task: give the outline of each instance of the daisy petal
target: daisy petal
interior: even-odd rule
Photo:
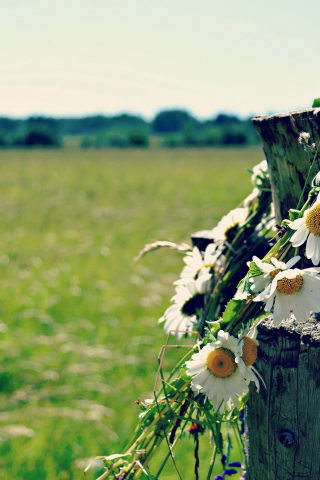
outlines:
[[[314,234],[310,233],[310,234],[307,241],[306,250],[306,255],[308,259],[312,258],[315,253],[315,238]]]
[[[299,256],[295,256],[291,258],[286,264],[286,269],[289,269],[293,267],[291,266],[293,266],[302,258]]]
[[[296,232],[295,232],[290,241],[292,242],[293,247],[297,247],[303,244],[306,240],[308,236],[309,232],[304,223],[303,226],[302,224]]]
[[[292,222],[291,221],[290,228],[294,230],[298,230],[300,226],[304,224],[305,221],[304,218],[299,218],[297,219]]]

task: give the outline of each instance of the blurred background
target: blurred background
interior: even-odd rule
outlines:
[[[90,458],[121,451],[137,421],[139,408],[134,401],[151,397],[157,366],[157,354],[166,337],[157,321],[167,307],[183,264],[181,254],[170,251],[156,251],[136,263],[132,260],[144,244],[159,240],[188,241],[193,231],[213,228],[224,214],[239,204],[252,189],[248,170],[264,158],[259,140],[250,122],[251,116],[311,107],[313,99],[320,96],[319,87],[320,66],[316,54],[320,31],[311,22],[320,14],[320,5],[317,1],[265,2],[254,1],[172,0],[65,1],[34,0],[11,2],[1,1],[0,34],[0,350],[0,478],[22,480],[79,479]],[[193,440],[187,438],[177,449],[177,460],[183,479],[193,479]],[[170,371],[181,352],[167,352],[164,369]],[[201,465],[208,461],[209,443],[206,436],[200,448]],[[160,480],[175,480],[177,476],[169,462]],[[97,461],[87,476],[90,480],[102,474],[102,463]],[[155,469],[161,460],[161,453],[150,467]],[[235,448],[234,461],[241,454]],[[223,472],[218,463],[215,474]]]

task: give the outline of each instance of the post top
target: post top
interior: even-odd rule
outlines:
[[[252,118],[252,122],[259,122],[272,119],[275,118],[282,118],[291,117],[296,115],[300,115],[304,117],[317,116],[320,111],[320,107],[316,108],[312,108],[287,112],[277,113],[268,115],[264,115],[260,116],[260,115],[255,116]]]
[[[320,329],[319,314],[312,314],[307,322],[298,323],[292,313],[289,319],[282,321],[280,325],[276,326],[273,323],[273,315],[270,314],[262,320],[258,327],[258,341],[260,336],[261,341],[268,341],[275,336],[286,336],[295,337],[298,341],[300,338],[301,344],[319,347],[320,345]]]

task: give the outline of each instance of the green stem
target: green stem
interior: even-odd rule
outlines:
[[[158,471],[154,477],[153,480],[158,480],[159,476],[161,473],[166,463],[170,456],[170,451],[169,451],[166,456],[161,465]],[[181,429],[180,434],[175,440],[171,447],[172,451],[173,450],[178,440],[180,439],[183,432],[188,422],[186,421],[185,421],[183,426]],[[190,413],[191,416],[193,412],[193,409]]]
[[[212,456],[210,461],[210,465],[208,473],[207,478],[206,480],[210,480],[214,466],[216,457],[217,449],[216,444],[214,444],[213,449]],[[220,425],[219,427],[217,423],[217,430],[219,429],[220,431]],[[212,433],[213,435],[213,432]]]
[[[171,454],[169,453],[171,452],[168,452],[159,469],[155,476],[154,475],[154,480],[158,480],[159,476],[161,473],[165,465]]]
[[[170,373],[167,379],[166,380],[167,384],[170,381],[173,376],[181,367],[185,362],[186,361],[191,357],[194,352],[195,351],[190,351],[182,358]]]

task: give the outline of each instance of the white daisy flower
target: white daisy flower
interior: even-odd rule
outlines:
[[[316,312],[320,312],[320,278],[318,275],[320,268],[312,268],[301,270],[296,268],[279,272],[274,278],[271,284],[268,285],[264,291],[254,298],[254,301],[262,301],[266,302],[265,310],[270,311],[274,303],[274,309],[273,316],[275,325],[280,324],[282,320],[290,318],[290,309],[292,309],[294,316],[298,322],[302,322],[307,321],[310,316],[310,311]]]
[[[292,243],[293,247],[297,247],[303,244],[307,239],[306,252],[307,259],[311,259],[314,265],[318,265],[320,261],[320,195],[313,206],[305,211],[303,217],[295,220],[290,224],[290,228],[296,231],[290,240]]]
[[[231,243],[237,232],[239,225],[245,221],[249,213],[248,208],[237,208],[230,211],[227,215],[223,216],[221,220],[218,224],[212,231],[212,235],[216,242],[226,240]]]
[[[261,191],[256,187],[255,187],[252,192],[248,197],[247,196],[243,202],[243,207],[248,207],[252,206],[255,201],[259,196],[261,193]]]
[[[258,187],[263,185],[263,179],[269,178],[268,169],[268,165],[266,160],[264,160],[257,165],[253,167],[253,173],[251,177],[251,182]]]
[[[196,314],[198,309],[204,308],[204,299],[210,285],[211,274],[205,274],[200,276],[197,280],[192,280],[186,285],[180,285],[176,287],[176,295],[170,300],[175,303],[167,309],[163,316],[159,319],[159,323],[165,322],[164,327],[165,333],[167,334],[172,330],[178,330],[189,331],[193,329],[197,319]],[[184,333],[176,332],[174,334],[179,341]]]
[[[238,340],[227,332],[220,330],[217,337],[217,341],[206,345],[200,352],[193,355],[191,360],[186,362],[187,370],[187,375],[193,377],[191,381],[192,390],[199,393],[203,393],[211,400],[215,410],[220,409],[221,414],[225,406],[230,411],[232,407],[231,402],[237,407],[240,407],[238,396],[242,397],[248,392],[248,383],[238,367],[242,350]]]
[[[262,262],[258,257],[254,256],[252,260],[261,271],[265,272],[260,275],[253,277],[251,277],[249,281],[252,283],[251,290],[254,292],[259,292],[265,289],[272,282],[275,277],[280,271],[284,271],[289,269],[293,266],[300,260],[301,256],[296,256],[292,258],[286,263],[280,261],[273,256],[271,259],[272,264]]]
[[[262,229],[268,229],[266,230],[272,229],[273,231],[277,231],[274,224],[275,224],[275,214],[274,205],[272,201],[270,205],[270,210],[269,212],[264,214],[261,220],[260,226],[261,224]]]
[[[192,280],[195,280],[202,275],[208,274],[211,268],[216,267],[218,268],[222,266],[225,257],[221,254],[221,250],[217,250],[217,244],[212,243],[207,246],[203,257],[202,255],[197,247],[194,247],[192,253],[188,253],[186,257],[183,259],[186,265],[181,272],[180,279],[174,282],[175,285],[185,285]]]

